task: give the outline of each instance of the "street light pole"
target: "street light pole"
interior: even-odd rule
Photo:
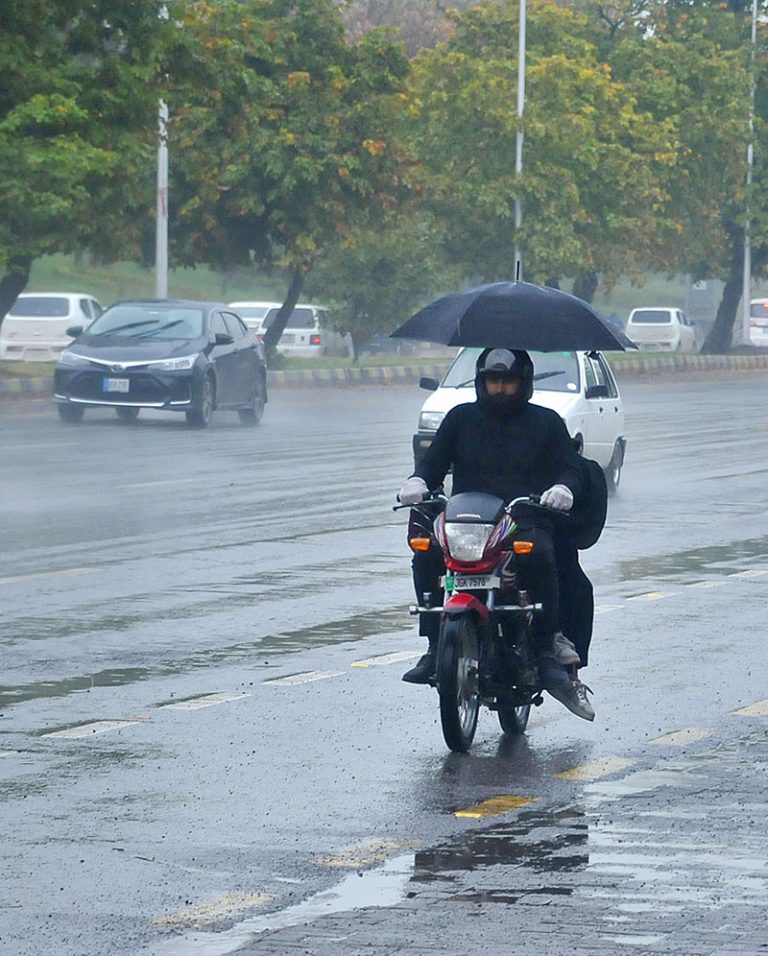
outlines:
[[[156,207],[156,245],[155,268],[155,298],[160,299],[167,299],[168,295],[168,159],[167,136],[168,110],[167,104],[161,99],[159,103],[158,116],[157,186]]]
[[[751,42],[749,80],[749,139],[747,149],[747,162],[746,185],[747,216],[744,232],[744,249],[742,303],[741,345],[750,345],[751,309],[751,188],[753,180],[755,99],[756,85],[757,0],[753,0],[752,7]]]
[[[523,219],[522,198],[520,194],[523,165],[523,119],[525,100],[525,67],[526,45],[526,0],[519,0],[519,38],[518,63],[517,118],[515,168],[516,189],[514,226],[515,230],[515,280],[522,280],[523,276],[520,237]]]

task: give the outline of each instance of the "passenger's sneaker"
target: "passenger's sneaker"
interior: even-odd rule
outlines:
[[[595,717],[595,712],[587,697],[587,693],[593,693],[590,688],[576,678],[547,689],[549,694],[559,701],[574,714],[586,720],[592,721]]]
[[[557,662],[565,667],[573,665],[579,666],[581,661],[573,643],[561,632],[556,632],[554,639],[554,652]]]
[[[538,670],[540,684],[545,689],[551,692],[552,688],[570,684],[569,675],[552,653],[545,653],[538,656],[536,662]]]
[[[402,677],[403,681],[416,684],[428,684],[435,671],[436,662],[434,653],[430,651],[422,656],[413,668],[406,672]]]

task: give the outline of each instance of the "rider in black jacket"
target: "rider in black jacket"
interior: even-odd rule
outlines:
[[[428,451],[399,493],[404,504],[418,503],[429,490],[439,488],[451,468],[453,472],[452,493],[484,492],[506,500],[533,493],[541,495],[541,502],[556,511],[568,512],[582,491],[582,465],[563,421],[556,412],[529,402],[533,392],[533,364],[527,352],[495,349],[483,351],[477,363],[476,401],[454,407],[445,417]],[[527,538],[534,539],[534,550],[519,566],[522,582],[543,606],[542,614],[537,615],[535,636],[540,680],[545,689],[575,714],[591,720],[595,715],[586,695],[586,687],[564,668],[580,661],[572,644],[559,632],[558,575],[555,557],[555,519],[539,511],[515,519]],[[427,683],[434,672],[439,621],[436,615],[423,615],[420,630],[429,640],[429,650],[402,679],[414,683]],[[414,555],[414,581],[420,601],[426,591],[436,597],[443,559],[435,550]]]

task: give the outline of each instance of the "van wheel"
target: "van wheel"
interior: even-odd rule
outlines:
[[[616,442],[610,462],[605,470],[608,493],[612,496],[616,494],[620,483],[623,469],[624,451],[623,447],[620,442]]]

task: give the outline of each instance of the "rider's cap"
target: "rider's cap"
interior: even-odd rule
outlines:
[[[484,372],[493,372],[501,374],[519,374],[519,370],[514,368],[516,361],[516,356],[511,350],[505,349],[493,349],[486,355],[481,368],[477,371]]]

